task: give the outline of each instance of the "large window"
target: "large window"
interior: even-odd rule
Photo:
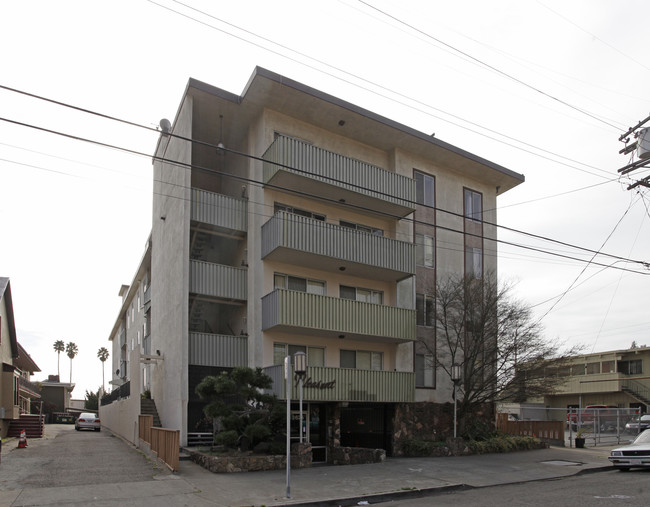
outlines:
[[[434,268],[435,266],[435,241],[433,237],[420,234],[415,234],[416,246],[416,264],[422,266]]]
[[[309,211],[304,210],[283,204],[275,203],[274,212],[283,211],[288,212],[322,221],[325,221],[326,218],[325,215],[316,213]]]
[[[288,355],[292,356],[297,352],[303,352],[307,354],[307,362],[308,366],[325,366],[324,361],[324,348],[320,347],[310,347],[302,345],[295,345],[283,343],[274,343],[273,348],[273,364],[278,365],[284,364],[284,358]]]
[[[279,288],[304,292],[315,294],[325,295],[325,282],[276,273],[274,276],[274,288],[277,289]]]
[[[341,220],[340,225],[344,227],[354,229],[363,232],[380,236],[383,236],[383,230],[378,228],[368,226],[351,222]]]
[[[435,326],[435,318],[434,309],[435,305],[433,296],[418,293],[416,296],[416,321],[417,325],[431,327]]]
[[[340,296],[341,298],[378,304],[383,304],[383,292],[374,290],[340,285]]]
[[[622,360],[617,362],[617,369],[619,373],[631,375],[643,374],[642,360],[638,359],[639,360]]]
[[[415,170],[414,174],[416,183],[416,203],[433,207],[435,206],[435,181],[434,177]]]
[[[464,202],[465,211],[464,213],[465,217],[471,219],[471,220],[482,221],[482,194],[479,193],[470,189],[464,189]]]
[[[372,370],[383,370],[383,354],[379,352],[352,350],[340,350],[340,368],[348,368]]]
[[[416,385],[418,387],[435,387],[435,376],[434,359],[432,354],[416,354],[415,361]]]
[[[477,279],[481,279],[483,270],[483,252],[481,248],[466,246],[465,251],[465,275],[473,277]]]

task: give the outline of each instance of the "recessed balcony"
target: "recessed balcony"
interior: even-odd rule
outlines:
[[[416,312],[413,310],[320,295],[284,289],[277,289],[262,298],[262,330],[300,333],[322,337],[338,337],[342,335],[348,339],[377,342],[400,343],[410,342],[416,340]]]
[[[240,234],[247,231],[247,200],[215,193],[196,188],[192,188],[191,220],[197,222],[207,224],[215,228],[224,230],[229,233],[234,234]]]
[[[358,160],[325,150],[295,139],[279,135],[263,155],[264,163],[264,183],[352,205],[361,208],[403,217],[415,211],[415,183],[413,179]]]
[[[310,267],[317,265],[323,269],[334,271],[344,266],[348,275],[393,282],[415,273],[415,244],[371,234],[282,211],[277,213],[262,226],[262,259],[279,260],[293,264]]]
[[[195,294],[229,300],[238,300],[243,301],[247,299],[247,270],[240,268],[218,264],[210,263],[202,261],[192,260],[190,263],[190,292]]]
[[[188,361],[190,365],[226,367],[247,366],[248,362],[248,336],[243,336],[225,335],[206,333],[189,333],[189,356]]]
[[[309,401],[319,401],[328,402],[332,401],[349,402],[415,402],[415,372],[405,372],[308,366],[303,388],[303,399]],[[283,375],[283,365],[278,365],[264,368],[264,372],[272,378],[273,385],[270,391],[281,399],[286,399],[286,382]],[[291,389],[291,399],[298,399],[299,387],[294,379]]]

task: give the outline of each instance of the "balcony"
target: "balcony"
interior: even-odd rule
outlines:
[[[415,373],[409,372],[384,371],[308,366],[303,388],[303,399],[307,401],[322,402],[336,401],[351,402],[413,402],[415,398]],[[283,365],[269,366],[263,371],[273,379],[272,393],[277,395],[281,399],[286,399],[286,382],[283,375]],[[298,399],[299,392],[298,383],[294,380],[292,384],[291,399]]]
[[[383,212],[403,217],[415,211],[415,184],[413,179],[364,162],[322,149],[298,140],[279,135],[264,154],[264,183],[273,185],[346,203],[379,212]]]
[[[189,365],[226,367],[247,366],[248,362],[248,336],[241,336],[223,335],[203,333],[190,333],[189,338]]]
[[[262,298],[262,329],[286,332],[290,332],[329,337],[338,337],[345,334],[345,338],[377,342],[404,343],[416,340],[416,311],[412,310],[296,291],[281,289],[277,289]]]
[[[219,299],[236,300],[247,300],[247,270],[240,268],[194,260],[190,262],[190,285],[189,289],[191,293],[214,297]]]
[[[262,226],[262,259],[279,260],[293,264],[311,267],[315,265],[327,270],[336,270],[343,264],[346,268],[346,274],[362,277],[394,282],[415,273],[415,244],[371,234],[286,212],[278,212]]]
[[[192,197],[191,220],[211,225],[232,234],[242,233],[247,231],[247,200],[235,198],[195,188],[191,191]]]

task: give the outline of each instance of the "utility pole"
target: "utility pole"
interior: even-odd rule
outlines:
[[[637,160],[619,169],[618,173],[622,175],[628,174],[636,170],[650,166],[650,127],[642,127],[650,121],[650,115],[643,120],[639,121],[635,126],[630,128],[619,137],[619,141],[624,142],[626,146],[618,152],[621,154],[627,155],[635,151]],[[631,190],[639,186],[650,188],[650,176],[647,176],[629,185],[627,189]],[[630,143],[632,137],[635,141]]]

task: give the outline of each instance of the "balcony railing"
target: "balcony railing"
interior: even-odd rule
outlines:
[[[275,329],[281,331],[317,330],[321,336],[338,336],[343,335],[348,338],[372,339],[373,341],[402,343],[416,340],[416,312],[412,310],[296,291],[281,289],[277,289],[262,298],[262,330]]]
[[[194,260],[190,262],[190,292],[219,298],[234,300],[247,300],[247,270],[240,268]]]
[[[192,191],[192,205],[191,220],[208,224],[231,231],[245,232],[247,229],[247,200],[241,199],[193,188]]]
[[[415,397],[415,372],[404,372],[308,366],[305,380],[303,386],[303,399],[310,401],[336,401],[359,402],[363,401],[382,402],[413,402]],[[270,367],[264,368],[264,372],[272,378],[273,384],[271,391],[281,399],[286,399],[286,380],[284,380],[282,364]],[[296,381],[292,379],[292,399],[297,399],[299,389]]]
[[[286,259],[286,251],[290,250],[301,254],[291,258],[293,263],[300,263],[307,266],[312,266],[317,262],[336,261],[333,267],[338,267],[341,262],[354,263],[353,270],[350,274],[394,281],[403,278],[406,274],[415,274],[415,244],[363,232],[290,213],[282,211],[277,213],[262,226],[262,258],[277,259]]]
[[[21,376],[18,377],[19,389],[23,391],[30,393],[32,398],[34,397],[41,398],[39,386],[36,384]]]
[[[264,154],[264,182],[302,191],[317,191],[319,196],[340,200],[379,211],[383,211],[404,217],[414,211],[415,191],[415,184],[413,179],[358,160],[325,150],[295,139],[279,135]]]
[[[190,333],[189,338],[189,364],[193,365],[227,367],[246,366],[248,363],[248,336],[242,336],[222,335],[203,333]]]

